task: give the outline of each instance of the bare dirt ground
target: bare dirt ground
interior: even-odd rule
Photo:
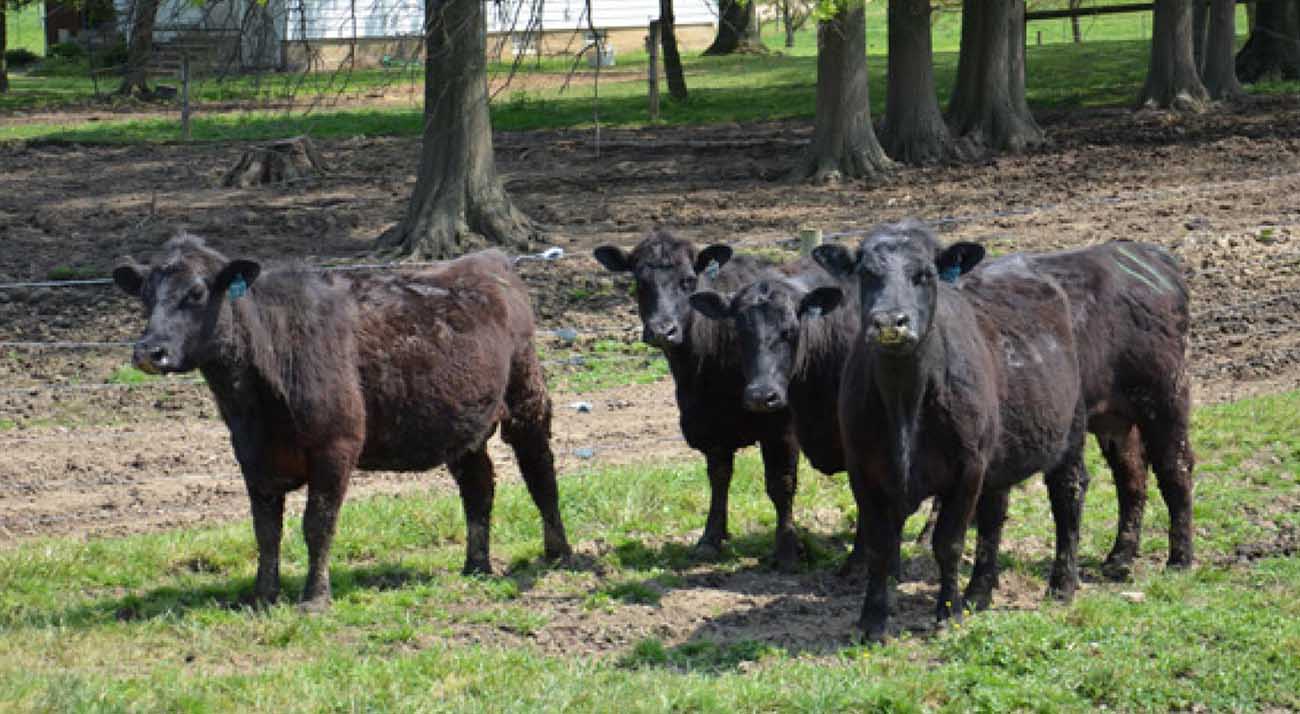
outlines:
[[[604,132],[598,157],[590,131],[497,135],[498,165],[520,206],[552,229],[548,244],[563,247],[568,257],[554,264],[522,263],[544,329],[575,327],[586,343],[598,335],[631,341],[640,333],[625,283],[600,272],[589,251],[600,242],[632,246],[650,227],[661,224],[698,243],[729,242],[748,249],[787,250],[798,227],[809,224],[837,234],[912,215],[937,222],[946,239],[978,240],[999,251],[1056,249],[1126,238],[1159,242],[1181,257],[1195,298],[1191,361],[1196,399],[1201,403],[1300,387],[1300,107],[1294,99],[1271,99],[1191,118],[1111,110],[1041,117],[1055,144],[1045,151],[962,166],[903,170],[879,183],[812,186],[779,181],[812,128],[801,122]],[[144,255],[182,227],[204,236],[228,254],[315,260],[358,257],[402,212],[414,181],[417,140],[361,137],[318,143],[334,172],[316,182],[246,190],[221,189],[217,180],[245,148],[239,144],[92,147],[58,144],[9,144],[0,153],[0,282],[106,275],[119,255]],[[201,386],[176,379],[133,388],[101,387],[127,359],[121,347],[58,349],[6,344],[0,356],[0,544],[53,533],[94,537],[245,517],[246,501],[225,434]],[[553,624],[530,636],[467,625],[466,639],[528,641],[556,651],[617,651],[647,635],[673,642],[757,639],[800,648],[843,634],[856,614],[860,589],[821,573],[781,576],[757,568],[725,577],[702,567],[685,574],[688,585],[667,592],[660,606],[624,607],[608,617],[538,583],[524,597],[525,606],[549,604]],[[590,394],[556,394],[556,450],[561,472],[630,461],[693,458],[678,435],[669,381]],[[0,342],[132,340],[142,327],[137,307],[109,287],[0,289]],[[358,474],[352,496],[452,487],[442,471],[431,475]],[[900,596],[904,624],[924,630],[934,575],[919,561],[907,564],[913,579]],[[1042,583],[1011,579],[998,594],[1000,607],[1036,607]],[[494,445],[502,478],[517,478],[507,452]],[[591,415],[569,408],[577,398],[593,403]],[[589,542],[580,548],[595,555],[605,545]],[[833,526],[801,524],[824,534]]]

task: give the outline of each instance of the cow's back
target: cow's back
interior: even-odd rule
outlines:
[[[1014,257],[963,279],[958,292],[966,298],[971,312],[959,319],[976,321],[988,359],[976,368],[991,372],[987,377],[994,380],[998,403],[998,442],[989,464],[990,479],[1002,473],[1019,477],[1054,465],[1066,447],[1081,394],[1079,368],[1068,298],[1057,281],[1037,270],[1029,260]],[[997,488],[996,479],[989,484]]]
[[[367,440],[361,459],[362,467],[421,470],[443,463],[486,441],[504,413],[504,397],[515,355],[530,346],[534,325],[527,293],[506,256],[498,251],[484,251],[416,272],[360,274],[352,277],[352,290],[359,310],[357,334],[358,370],[367,410]]]

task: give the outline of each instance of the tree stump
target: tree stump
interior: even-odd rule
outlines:
[[[290,139],[277,141],[259,148],[250,149],[243,154],[238,164],[228,171],[222,179],[222,186],[245,188],[256,185],[292,181],[314,176],[327,170],[318,152],[308,137],[301,136]]]

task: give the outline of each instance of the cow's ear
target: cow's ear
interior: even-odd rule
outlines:
[[[854,258],[844,246],[837,244],[825,244],[816,247],[812,253],[813,260],[834,277],[844,277],[849,275],[853,272]]]
[[[260,274],[261,268],[259,264],[253,261],[241,259],[237,259],[226,264],[218,273],[213,282],[211,294],[219,294],[229,291],[232,299],[241,297],[248,287],[252,285]]]
[[[985,257],[985,249],[979,244],[968,242],[957,242],[946,248],[936,259],[936,264],[940,277],[947,282],[955,282],[957,278],[973,269]]]
[[[628,255],[620,248],[610,245],[604,245],[596,248],[593,252],[594,258],[610,272],[627,272],[632,270],[632,263]]]
[[[806,294],[801,300],[798,309],[798,315],[801,319],[805,317],[818,317],[831,312],[841,305],[843,298],[843,292],[840,288],[832,286],[822,286]]]
[[[727,319],[731,313],[729,303],[722,295],[713,291],[702,291],[691,294],[689,300],[691,307],[710,319],[719,320]]]
[[[716,263],[716,269],[726,264],[733,256],[733,251],[731,247],[721,244],[715,244],[707,247],[700,252],[695,259],[694,270],[696,274],[700,274],[709,268],[711,264]]]
[[[147,270],[129,257],[123,259],[114,270],[112,276],[115,283],[123,292],[134,297],[140,297]]]

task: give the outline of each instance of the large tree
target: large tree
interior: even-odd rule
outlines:
[[[1024,0],[964,0],[957,78],[948,109],[948,121],[953,134],[972,151],[990,150],[1018,152],[1043,144],[1044,135],[1029,110],[1025,97],[1024,19],[1025,7]]]
[[[1234,58],[1235,42],[1235,34],[1236,0],[1211,0],[1208,29],[1202,77],[1206,88],[1212,99],[1230,101],[1240,98],[1244,93],[1237,77]]]
[[[407,256],[442,258],[456,255],[484,241],[523,248],[536,233],[532,222],[516,208],[505,191],[495,167],[489,111],[486,66],[486,28],[482,0],[425,0],[425,75],[424,126],[417,182],[403,220],[377,239],[377,247]]]
[[[866,55],[865,6],[863,0],[830,0],[837,4],[831,17],[819,23],[815,117],[813,139],[794,175],[800,178],[810,178],[817,182],[833,182],[847,178],[867,178],[889,169],[892,164],[877,140],[870,118]]]
[[[8,91],[9,87],[9,81],[7,73],[7,64],[5,58],[5,54],[7,51],[7,21],[6,16],[8,5],[7,0],[0,0],[0,93],[4,93]]]
[[[161,0],[132,0],[129,10],[131,23],[128,44],[129,48],[127,62],[118,91],[122,94],[138,93],[147,96],[151,93],[148,84],[148,66],[152,57],[154,28]]]
[[[757,19],[756,0],[720,0],[718,7],[719,19],[716,36],[712,44],[704,50],[703,55],[722,55],[740,52],[765,52]]]
[[[675,31],[675,20],[673,4],[673,0],[660,0],[660,29],[665,71],[670,95],[674,100],[685,101],[688,97],[688,92],[684,77]]]
[[[1277,76],[1287,79],[1300,79],[1300,3],[1296,0],[1261,0],[1257,4],[1256,15],[1248,40],[1236,57],[1236,74],[1242,82],[1251,83],[1263,78]]]
[[[1193,55],[1192,0],[1154,0],[1153,32],[1147,78],[1139,100],[1141,107],[1171,109],[1182,111],[1198,111],[1204,108],[1209,98],[1196,66]]]
[[[880,137],[882,146],[892,159],[908,164],[923,165],[944,161],[953,156],[954,144],[939,106],[933,77],[930,0],[888,0],[888,61],[886,111]]]

